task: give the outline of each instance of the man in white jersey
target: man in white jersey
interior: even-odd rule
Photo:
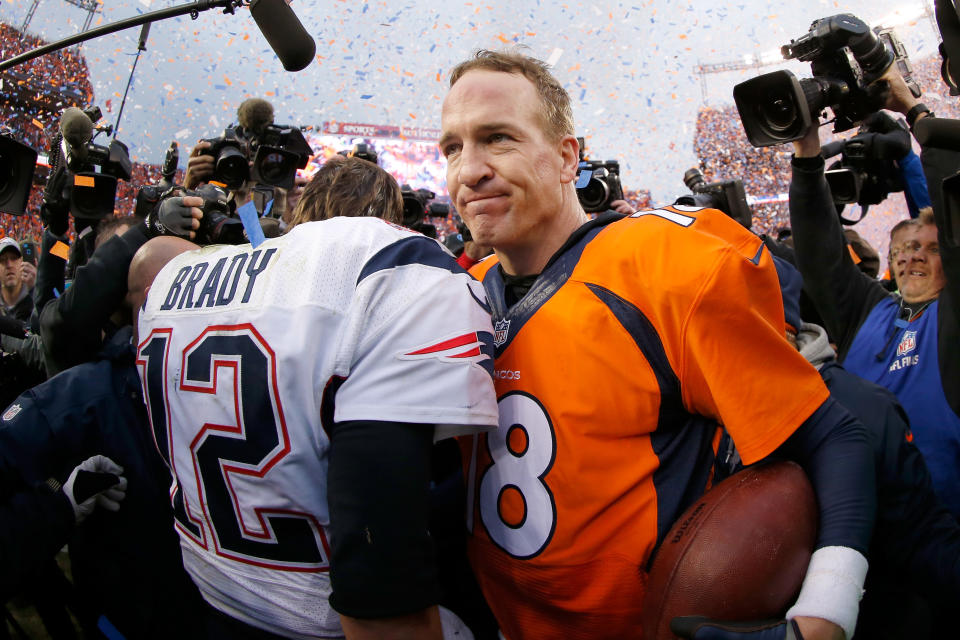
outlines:
[[[155,277],[140,314],[138,362],[157,445],[174,473],[172,497],[184,564],[209,604],[238,626],[208,625],[208,634],[256,637],[262,630],[288,637],[439,638],[438,587],[427,518],[430,447],[435,440],[494,427],[498,422],[492,382],[493,333],[483,289],[434,241],[376,218],[338,218],[305,224],[258,246],[213,246],[177,256]]]

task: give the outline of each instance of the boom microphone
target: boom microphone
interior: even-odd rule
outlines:
[[[315,41],[309,34],[285,0],[250,0],[250,12],[258,27],[281,62],[286,71],[298,71],[307,67],[313,59],[316,52]]]
[[[237,111],[238,124],[242,127],[245,133],[252,133],[256,135],[260,135],[265,127],[274,122],[274,110],[271,103],[261,98],[249,98],[241,103]]]
[[[83,111],[76,107],[69,107],[63,112],[60,122],[60,131],[64,141],[63,153],[67,159],[68,164],[72,165],[78,162],[85,162],[87,153],[87,145],[91,141],[93,132],[93,123]]]

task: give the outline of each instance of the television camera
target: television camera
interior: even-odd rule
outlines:
[[[781,48],[782,57],[811,63],[813,77],[798,80],[789,70],[776,71],[753,78],[734,87],[733,94],[748,140],[756,147],[772,146],[800,139],[823,110],[829,106],[834,115],[834,132],[843,132],[856,126],[869,115],[883,108],[888,90],[886,83],[875,83],[892,64],[897,64],[901,74],[914,95],[919,97],[921,91],[912,77],[912,68],[903,46],[892,29],[871,29],[865,22],[850,14],[842,14],[815,20],[807,33]]]
[[[675,204],[690,206],[716,208],[749,230],[752,225],[752,213],[746,199],[745,191],[741,180],[735,179],[719,180],[711,183],[707,183],[702,172],[699,168],[694,167],[687,170],[683,176],[683,182],[693,194],[681,196],[676,200]]]

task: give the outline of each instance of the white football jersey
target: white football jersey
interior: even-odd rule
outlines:
[[[254,626],[295,637],[342,637],[338,614],[329,607],[327,465],[329,421],[374,420],[438,425],[435,440],[497,426],[497,406],[493,386],[493,333],[483,287],[460,268],[436,241],[373,218],[337,218],[297,226],[288,234],[257,246],[212,246],[176,257],[155,279],[139,321],[138,364],[157,445],[175,475],[171,492],[185,565],[208,602],[226,614]]]

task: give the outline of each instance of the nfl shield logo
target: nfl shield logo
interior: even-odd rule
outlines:
[[[499,347],[506,342],[509,332],[510,320],[500,320],[495,323],[495,328],[494,343],[495,347]]]
[[[16,417],[21,410],[21,405],[17,404],[12,404],[2,416],[2,421],[9,421]]]
[[[914,350],[916,346],[916,340],[915,338],[917,331],[906,331],[903,336],[898,346],[897,355],[900,356],[907,354]]]

